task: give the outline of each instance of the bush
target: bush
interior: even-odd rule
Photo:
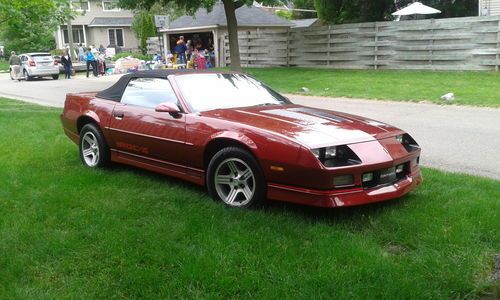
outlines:
[[[114,61],[118,60],[118,59],[130,56],[138,59],[147,61],[152,59],[152,56],[150,55],[143,55],[142,53],[138,52],[122,52],[120,53],[115,55],[112,59]]]
[[[65,49],[54,49],[49,52],[53,55],[57,55],[61,56],[65,54]]]
[[[293,16],[291,11],[279,10],[277,12],[276,10],[276,15],[282,18],[287,20],[291,20]]]

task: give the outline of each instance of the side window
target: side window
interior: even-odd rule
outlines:
[[[125,89],[121,99],[121,103],[138,106],[149,108],[155,108],[159,103],[169,102],[178,104],[178,100],[170,84],[167,79],[155,78],[132,78]]]

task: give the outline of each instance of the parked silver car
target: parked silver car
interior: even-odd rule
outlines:
[[[50,53],[27,53],[19,55],[21,62],[21,67],[20,71],[26,80],[31,80],[35,77],[43,77],[50,76],[55,80],[59,78],[59,71],[60,73],[58,62],[54,60]]]

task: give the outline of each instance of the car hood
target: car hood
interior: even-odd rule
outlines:
[[[297,105],[269,105],[267,106],[258,106],[241,108],[221,109],[203,112],[200,115],[224,120],[252,127],[279,135],[289,139],[292,139],[310,148],[314,148],[371,141],[389,137],[402,133],[401,130],[383,123],[369,119],[353,115],[332,111],[319,109]]]

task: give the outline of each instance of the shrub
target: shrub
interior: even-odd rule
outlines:
[[[53,55],[58,55],[60,56],[65,54],[65,49],[52,49],[54,50],[50,50],[50,53]]]

